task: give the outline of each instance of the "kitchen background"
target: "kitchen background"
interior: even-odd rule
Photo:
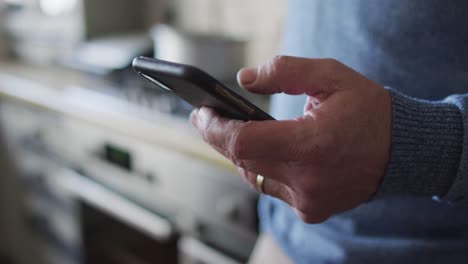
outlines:
[[[245,263],[253,249],[257,235],[256,203],[257,195],[243,183],[230,163],[206,145],[186,122],[191,109],[187,104],[140,79],[130,68],[133,57],[143,55],[194,64],[206,70],[266,110],[268,110],[268,97],[247,94],[235,85],[235,73],[239,67],[261,63],[278,52],[286,0],[0,0],[0,235],[0,264],[53,263]]]

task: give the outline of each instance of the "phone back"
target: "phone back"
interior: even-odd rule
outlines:
[[[180,64],[154,59],[140,57],[133,60],[133,67],[139,74],[153,83],[164,89],[172,92],[195,107],[209,107],[214,109],[222,115],[230,118],[242,120],[254,120],[258,121],[265,120],[273,120],[272,117],[244,98],[234,92],[217,80],[201,70],[192,66]]]

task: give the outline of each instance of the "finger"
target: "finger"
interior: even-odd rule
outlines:
[[[285,202],[291,206],[293,206],[294,202],[294,194],[291,188],[284,184],[276,181],[270,178],[266,178],[265,177],[263,186],[264,194],[277,198]]]
[[[228,158],[235,161],[248,160],[264,160],[285,162],[298,160],[306,152],[310,152],[307,148],[314,145],[312,143],[315,128],[313,124],[313,119],[309,117],[294,120],[274,121],[255,121],[245,122],[234,120],[224,118],[215,113],[212,109],[206,108],[202,108],[195,116],[194,124],[209,144],[216,148],[225,150]]]
[[[242,160],[234,162],[237,167],[241,168],[250,172],[256,175],[260,174],[261,175],[268,175],[268,177],[284,184],[289,184],[293,179],[286,176],[291,174],[291,167],[286,164],[287,163],[273,161],[269,160],[266,161],[262,160]]]
[[[318,98],[310,97],[312,96],[307,96],[306,103],[305,103],[303,111],[305,116],[306,115],[308,111],[309,112],[315,109],[317,109],[320,103],[320,99],[319,101]]]
[[[203,131],[197,127],[199,126],[198,123],[199,123],[198,118],[198,113],[200,110],[200,108],[195,108],[191,113],[189,117],[189,120],[193,127],[197,128],[197,129],[201,135],[205,138],[204,131]],[[215,145],[211,145],[212,149],[213,148],[219,153],[229,159],[225,150],[220,148],[220,147]],[[215,114],[216,116],[216,113]]]
[[[308,224],[317,224],[322,223],[328,219],[331,215],[327,213],[322,212],[310,213],[306,213],[302,212],[297,209],[293,207],[293,209],[298,217],[301,218],[302,221]]]
[[[256,178],[258,174],[253,173],[241,167],[236,167],[238,171],[244,180],[252,189],[252,190],[257,191],[256,182]]]
[[[241,69],[238,74],[238,81],[240,85],[251,92],[267,94],[281,93],[282,92],[289,94],[306,94],[313,96],[321,93],[330,94],[339,88],[337,77],[341,75],[347,67],[337,61],[330,59],[312,59],[284,56],[277,56],[268,62],[258,67]]]
[[[263,193],[270,196],[277,198],[287,203],[292,206],[293,202],[293,196],[294,194],[291,188],[284,184],[267,177],[265,177],[263,183]],[[237,168],[243,177],[256,192],[257,190],[257,178],[258,174],[253,173],[241,168]]]
[[[284,133],[277,136],[269,130],[265,130],[265,135],[257,134],[257,128],[252,128],[252,131],[247,131],[240,136],[238,131],[243,129],[246,123],[241,121],[227,119],[218,115],[216,112],[208,108],[203,108],[198,111],[194,111],[191,117],[191,121],[203,137],[206,142],[210,144],[213,148],[230,160],[237,166],[257,174],[267,175],[272,178],[283,183],[289,183],[291,179],[286,176],[291,169],[289,161],[293,158],[300,159],[300,154],[293,155],[288,153],[280,154],[288,151],[289,146],[293,146],[294,144],[287,142],[281,147],[277,145]],[[248,156],[257,157],[252,159],[243,158]],[[265,140],[266,135],[272,139]],[[286,129],[285,132],[289,133],[291,129]],[[246,148],[238,146],[246,144]],[[265,122],[256,122],[260,125]],[[298,150],[291,150],[291,153]]]
[[[307,202],[318,204],[328,204],[324,207],[320,206],[314,206],[314,210],[310,210],[302,211],[295,207],[300,207],[296,198],[296,195],[293,189],[288,187],[287,185],[276,181],[266,176],[263,183],[263,193],[270,196],[277,198],[287,203],[304,222],[312,224],[313,223],[319,223],[323,222],[329,218],[333,214],[331,209],[329,205],[334,204],[330,201],[324,200],[319,201],[317,200],[315,201],[311,200]],[[253,190],[257,191],[257,178],[258,174],[250,172],[242,168],[237,167],[238,170],[245,180]],[[339,210],[335,210],[335,212],[339,212],[343,210],[343,209]]]
[[[190,121],[194,127],[195,127],[206,142],[212,147],[227,158],[232,160],[230,154],[226,149],[228,138],[232,131],[236,131],[245,122],[241,121],[232,119],[228,119],[221,116],[212,109],[210,108],[202,107],[201,109],[197,109],[193,111],[190,117]]]

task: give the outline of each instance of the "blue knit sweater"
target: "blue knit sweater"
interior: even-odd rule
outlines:
[[[262,230],[272,234],[280,246],[295,263],[468,263],[468,208],[463,206],[468,204],[468,131],[468,95],[462,95],[468,92],[468,25],[465,21],[468,14],[468,1],[405,0],[353,1],[331,0],[290,0],[282,54],[306,57],[329,57],[337,59],[383,85],[388,85],[392,95],[393,117],[391,156],[384,179],[374,200],[357,208],[333,217],[322,224],[306,225],[281,201],[265,196],[261,198],[259,209]],[[304,96],[277,95],[273,98],[272,113],[278,119],[292,118],[302,114]]]

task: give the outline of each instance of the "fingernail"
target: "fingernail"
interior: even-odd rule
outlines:
[[[257,68],[245,68],[240,70],[237,76],[238,82],[241,86],[248,85],[252,84],[253,83],[257,80],[258,70]]]
[[[205,124],[208,119],[209,112],[208,108],[204,107],[200,108],[197,114],[198,120],[201,124]]]
[[[197,108],[198,109],[194,109],[191,113],[189,119],[191,124],[195,127],[197,127],[198,115],[199,109]]]

